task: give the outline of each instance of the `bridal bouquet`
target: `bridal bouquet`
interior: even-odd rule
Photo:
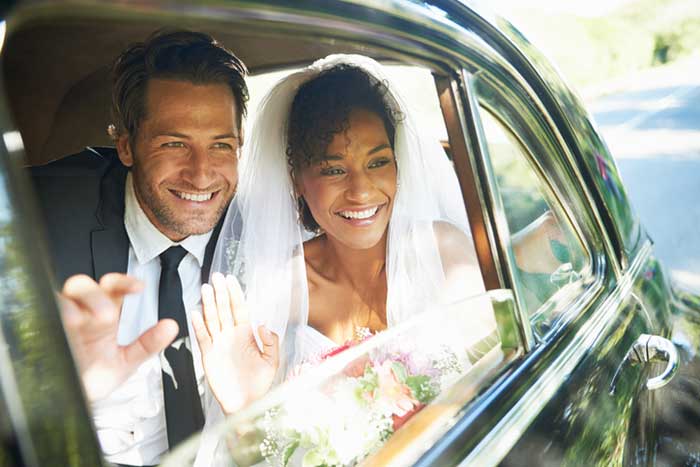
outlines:
[[[354,465],[380,448],[388,438],[410,418],[439,394],[443,377],[456,369],[456,356],[448,353],[434,359],[418,356],[416,352],[396,350],[378,350],[353,362],[326,384],[292,404],[266,412],[262,425],[265,436],[260,446],[261,452],[269,464],[283,466],[290,463],[304,467]],[[296,375],[307,371],[329,357],[341,352],[354,344],[347,344],[318,358],[316,362],[307,363],[291,372]]]

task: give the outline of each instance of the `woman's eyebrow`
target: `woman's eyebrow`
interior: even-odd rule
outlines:
[[[319,159],[322,161],[335,161],[342,160],[345,158],[341,155],[337,154],[328,154],[323,156]]]
[[[385,149],[391,149],[391,147],[388,143],[384,143],[377,146],[370,150],[367,154],[370,155],[381,151]]]

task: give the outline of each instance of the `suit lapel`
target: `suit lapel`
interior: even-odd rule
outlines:
[[[201,270],[201,281],[203,284],[209,282],[209,278],[213,257],[219,234],[226,216],[226,209],[214,229],[205,250],[205,254],[203,264]]]
[[[121,164],[117,157],[113,156],[114,160],[111,167],[107,171],[102,179],[100,190],[100,200],[96,213],[96,217],[100,226],[91,232],[91,243],[94,277],[97,281],[105,274],[111,272],[127,273],[129,241],[124,224],[124,198],[127,169]]]

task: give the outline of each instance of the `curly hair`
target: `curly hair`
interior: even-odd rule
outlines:
[[[150,79],[171,79],[188,81],[194,84],[226,84],[231,89],[237,108],[237,126],[241,129],[243,119],[247,113],[248,91],[245,81],[247,70],[242,61],[208,34],[184,30],[158,30],[144,41],[132,44],[115,60],[112,70],[112,114],[115,137],[127,133],[133,143],[141,122],[146,116],[146,88]]]
[[[287,139],[286,156],[291,175],[296,178],[300,171],[323,160],[327,148],[337,134],[347,131],[351,110],[362,109],[374,113],[381,118],[393,150],[396,124],[401,118],[399,111],[392,109],[385,97],[389,92],[386,83],[375,79],[359,67],[345,64],[340,64],[322,72],[314,78],[301,85],[293,101],[287,126]],[[306,229],[313,232],[320,232],[320,227],[312,215],[305,201],[301,197],[298,199],[300,219]]]

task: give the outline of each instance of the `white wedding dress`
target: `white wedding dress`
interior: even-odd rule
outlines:
[[[307,324],[299,324],[294,331],[295,351],[291,360],[291,364],[287,371],[288,373],[304,363],[314,363],[322,356],[335,348],[340,347],[337,343],[319,331]]]

